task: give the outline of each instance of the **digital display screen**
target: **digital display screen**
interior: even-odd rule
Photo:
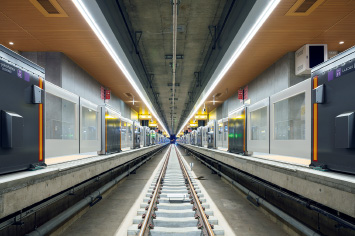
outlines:
[[[312,68],[323,62],[324,62],[324,46],[310,46],[309,49],[309,64],[310,68]]]

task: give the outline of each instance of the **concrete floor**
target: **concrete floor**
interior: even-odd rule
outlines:
[[[180,148],[179,149],[188,163],[194,163],[193,170],[200,182],[213,200],[215,204],[224,217],[227,222],[237,236],[252,235],[254,236],[259,235],[271,235],[275,236],[282,235],[288,235],[288,233],[282,229],[282,227],[274,222],[267,216],[246,199],[243,195],[224,181],[216,174],[212,174],[211,170],[190,156],[185,155],[184,149]]]
[[[114,235],[135,202],[156,167],[163,156],[164,152],[158,155],[146,164],[137,170],[137,174],[131,175],[122,182],[104,199],[92,208],[66,230],[61,234],[66,236],[77,235],[94,236],[98,235],[109,236]],[[272,220],[253,205],[242,195],[216,175],[212,174],[210,170],[199,162],[198,162],[190,156],[184,156],[188,163],[193,162],[194,164],[193,170],[198,177],[204,176],[200,181],[230,226],[237,236],[244,235],[288,235],[281,226],[273,222]],[[181,154],[186,154],[181,150]]]
[[[80,235],[91,236],[114,236],[117,230],[139,195],[154,171],[167,149],[166,148],[163,152],[158,154],[143,166],[136,170],[136,174],[133,174],[121,181],[115,189],[111,191],[107,197],[93,207],[64,231],[61,235],[70,236],[76,236]]]

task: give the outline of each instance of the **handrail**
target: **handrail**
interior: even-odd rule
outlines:
[[[146,230],[149,225],[149,221],[153,212],[152,210],[156,201],[160,188],[161,183],[166,171],[168,161],[170,156],[171,146],[170,146],[168,151],[167,152],[167,156],[165,160],[158,179],[156,183],[154,192],[145,217],[140,229],[139,236],[148,235],[148,232],[150,231],[146,231]]]
[[[185,177],[188,181],[191,191],[192,195],[193,193],[194,202],[196,203],[197,207],[197,209],[199,212],[203,221],[204,228],[203,226],[202,230],[205,231],[206,231],[207,235],[210,236],[214,236],[214,233],[212,228],[204,211],[197,194],[191,181],[191,177],[189,176],[187,172],[184,164],[180,156],[180,152],[177,150],[176,149],[177,156],[182,170],[185,176]]]

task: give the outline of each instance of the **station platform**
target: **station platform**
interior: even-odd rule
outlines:
[[[57,231],[58,235],[74,236],[77,235],[120,235],[119,232],[127,232],[127,229],[131,222],[125,223],[130,216],[136,212],[130,212],[130,209],[139,201],[138,199],[149,179],[164,156],[165,152],[163,152],[156,155],[154,158],[139,169],[136,174],[129,176],[122,181],[105,197],[101,203],[97,205],[89,211],[85,212],[77,221],[73,222],[70,226],[64,227]],[[136,208],[139,209],[139,202]]]
[[[21,211],[23,209],[68,189],[73,188],[78,184],[88,180],[113,168],[124,164],[134,159],[152,151],[159,149],[163,145],[152,145],[154,146],[145,147],[109,155],[93,156],[77,160],[72,160],[58,164],[52,163],[46,168],[34,171],[23,171],[0,176],[0,218],[6,217],[13,213]]]
[[[290,164],[282,161],[274,160],[269,160],[265,158],[259,158],[251,156],[243,156],[223,151],[185,144],[178,144],[188,149],[195,151],[208,157],[257,177],[275,185],[321,204],[351,217],[355,217],[355,177],[351,175],[335,172],[325,172],[312,169],[303,164]]]

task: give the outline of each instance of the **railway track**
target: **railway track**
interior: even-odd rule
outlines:
[[[140,235],[138,236],[150,235],[155,236],[172,235],[176,236],[183,235],[195,236],[206,235],[210,236],[215,235],[224,235],[224,230],[218,225],[218,221],[213,215],[213,211],[211,211],[209,205],[201,192],[198,181],[190,177],[191,173],[187,167],[187,163],[180,154],[175,145],[171,145],[165,155],[164,162],[157,175],[154,179],[141,205],[141,209],[137,212],[137,216],[133,220],[133,224],[128,230],[128,235]]]

